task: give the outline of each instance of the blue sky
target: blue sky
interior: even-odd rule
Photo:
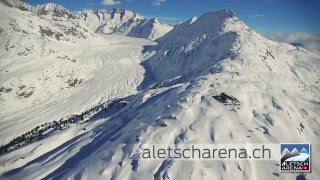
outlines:
[[[238,17],[253,29],[261,33],[266,34],[277,32],[286,32],[290,33],[303,32],[310,32],[320,34],[320,0],[26,0],[26,2],[35,5],[51,2],[63,5],[64,6],[73,11],[81,10],[86,8],[95,9],[110,9],[117,7],[133,10],[147,17],[157,17],[163,21],[170,23],[183,21],[193,16],[199,16],[206,12],[224,9],[229,9],[235,12]]]

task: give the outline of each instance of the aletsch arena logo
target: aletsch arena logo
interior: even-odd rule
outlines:
[[[280,171],[283,172],[310,172],[311,168],[311,152],[310,144],[280,144],[281,160]]]

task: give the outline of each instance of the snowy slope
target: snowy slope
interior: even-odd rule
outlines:
[[[136,58],[139,54],[143,45],[154,43],[141,39],[135,39],[117,35],[107,36],[103,36],[98,35],[94,36],[89,35],[84,39],[67,34],[59,28],[55,28],[55,24],[38,17],[27,11],[22,11],[15,8],[7,8],[2,5],[1,9],[5,9],[0,14],[1,20],[1,27],[4,27],[0,37],[1,51],[1,87],[1,96],[0,115],[1,119],[0,142],[1,146],[16,137],[21,133],[9,133],[15,131],[24,133],[41,124],[49,121],[58,120],[63,117],[82,111],[105,101],[119,97],[125,96],[135,91],[140,82],[143,78],[144,71]],[[39,26],[50,27],[50,31],[61,33],[68,41],[62,39],[58,40],[54,37],[41,34]]]
[[[149,51],[155,50],[156,53],[151,60],[144,62],[144,65],[149,68],[152,74],[156,74],[157,80],[163,80],[177,76],[188,75],[195,73],[197,76],[200,70],[204,74],[209,73],[202,70],[208,67],[213,68],[212,71],[219,71],[219,67],[213,67],[213,65],[218,66],[217,62],[228,58],[232,58],[238,52],[232,52],[232,47],[240,33],[251,30],[246,25],[239,21],[232,11],[225,10],[220,10],[222,11],[207,13],[198,18],[192,18],[176,26],[173,30],[157,40],[159,44]],[[168,70],[164,71],[160,67],[164,67]],[[233,28],[231,30],[227,28]]]
[[[136,60],[143,58],[143,68],[136,63],[132,72],[141,72],[141,76],[132,75],[126,71],[117,73],[116,77],[124,75],[124,79],[133,77],[137,80],[128,96],[119,100],[126,101],[126,106],[109,106],[92,115],[89,121],[55,132],[50,136],[0,157],[0,173],[3,179],[114,179],[245,179],[294,179],[300,174],[292,173],[279,173],[279,161],[181,161],[172,159],[143,161],[130,159],[131,154],[136,152],[136,147],[145,144],[154,144],[173,145],[185,143],[205,143],[209,144],[234,143],[259,143],[306,142],[312,144],[312,149],[320,149],[319,129],[320,125],[320,84],[320,57],[304,49],[269,40],[253,31],[237,18],[232,11],[222,10],[205,14],[198,18],[193,18],[177,26],[171,31],[157,40],[157,45],[144,41],[137,46],[137,39],[115,36],[102,36],[97,38],[114,40],[107,46],[92,44],[96,48],[91,54],[87,52],[75,57],[87,59],[93,58],[92,63],[98,62],[110,53],[122,60],[110,62],[111,69],[118,68],[117,72],[122,70],[123,65],[128,64],[123,53],[129,50],[123,50],[124,43],[131,42],[133,47],[140,47],[146,45],[142,55],[137,52]],[[103,77],[113,76],[106,71],[99,71],[92,74],[94,80],[96,76],[102,77],[88,85],[85,97],[72,92],[77,99],[94,95],[99,96],[102,89],[97,89],[97,85],[102,85]],[[241,102],[239,108],[219,102],[213,97],[219,95],[222,91],[237,98]],[[312,173],[305,175],[307,179],[319,179],[320,175],[315,166],[320,163],[320,154],[312,150]],[[82,40],[72,45],[79,47],[85,46],[86,40]],[[107,84],[121,80],[112,78]],[[115,88],[123,88],[128,89],[127,85],[120,85]],[[87,99],[81,102],[87,107]],[[67,96],[66,103],[73,99]],[[139,84],[139,91],[133,91]],[[84,67],[93,67],[91,63]]]

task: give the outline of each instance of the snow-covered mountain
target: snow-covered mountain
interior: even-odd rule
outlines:
[[[108,12],[87,10],[90,15],[74,14],[77,19],[82,19],[78,27],[86,27],[88,34],[85,39],[67,35],[71,41],[41,38],[35,30],[26,35],[21,31],[15,31],[15,27],[22,29],[28,28],[28,20],[49,25],[57,32],[64,32],[54,25],[56,20],[43,18],[33,13],[15,8],[0,12],[2,26],[7,28],[1,31],[1,44],[6,44],[9,40],[8,50],[1,48],[1,97],[1,140],[3,145],[16,137],[13,133],[20,134],[35,128],[32,138],[21,137],[15,140],[25,145],[17,149],[18,145],[9,147],[15,150],[0,156],[0,175],[4,179],[161,179],[295,179],[299,174],[292,173],[279,173],[279,161],[261,161],[253,160],[231,161],[182,161],[174,159],[154,160],[139,160],[130,158],[140,146],[148,144],[174,145],[191,143],[210,144],[220,144],[304,142],[311,143],[313,149],[320,149],[319,123],[320,115],[320,57],[302,48],[269,40],[249,28],[229,10],[211,12],[177,25],[174,29],[157,39],[157,44],[150,41],[123,36],[107,35],[114,26],[113,21],[100,27],[91,35],[100,17],[107,16]],[[66,124],[55,122],[59,128],[51,127],[40,133],[36,127],[46,122],[58,120],[62,115],[78,114],[80,120],[70,120]],[[222,92],[235,98],[239,103],[231,103],[221,100]],[[307,179],[319,179],[320,172],[313,167],[312,173],[305,175]],[[315,150],[311,156],[313,165],[320,164],[320,155]],[[138,15],[127,12],[138,22],[130,31],[142,26]],[[23,50],[27,52],[26,45],[33,45],[31,53],[21,56],[17,53]],[[122,10],[117,9],[119,16],[110,19],[126,19]],[[130,32],[123,28],[120,32]],[[149,20],[154,24],[157,20]],[[151,25],[145,22],[145,27]]]
[[[130,60],[139,54],[143,45],[154,43],[143,40],[128,40],[124,37],[100,37],[101,34],[115,34],[133,36],[148,39],[156,39],[172,29],[171,25],[166,25],[155,19],[147,19],[134,12],[117,8],[109,12],[105,10],[86,10],[78,12],[71,12],[62,6],[52,3],[36,6],[32,6],[20,1],[10,1],[12,7],[10,8],[1,3],[1,40],[2,47],[1,52],[1,89],[2,109],[1,116],[6,127],[10,127],[17,118],[21,126],[17,129],[22,132],[30,131],[30,125],[34,126],[81,111],[102,101],[116,98],[118,94],[130,91],[131,86],[134,90],[142,77],[143,73],[141,65],[136,69],[130,65],[127,70],[135,74],[129,73],[125,74],[130,80],[122,77],[123,82],[116,82],[113,78],[122,78],[113,73],[119,70],[113,61],[114,58],[123,58],[131,64],[140,62]],[[90,98],[79,100],[74,91],[83,94],[92,84],[96,84],[99,80],[103,85],[99,87],[99,92]],[[19,135],[10,136],[7,132],[11,128],[4,128],[0,133],[3,137],[0,141],[1,146]],[[44,107],[52,103],[53,109],[43,112]],[[110,71],[111,76],[105,79],[103,71]],[[128,83],[130,87],[124,86],[117,88],[124,83]],[[26,116],[30,110],[36,113]],[[69,101],[61,106],[58,102]],[[102,80],[98,78],[97,73],[101,73]],[[110,86],[109,80],[113,81],[114,86]],[[115,56],[112,55],[111,51],[115,51]],[[110,50],[110,44],[115,44]],[[60,109],[57,114],[56,107]],[[126,67],[120,71],[126,71]],[[128,52],[118,54],[122,51]],[[100,50],[106,48],[104,52]],[[70,96],[74,96],[73,101]]]
[[[238,35],[244,31],[249,31],[248,27],[238,20],[232,12],[227,10],[220,10],[222,11],[208,13],[198,18],[193,17],[185,22],[178,25],[171,31],[156,41],[160,43],[152,48],[151,51],[155,50],[156,54],[151,59],[143,63],[150,68],[152,74],[156,74],[157,80],[163,80],[172,78],[178,76],[189,75],[193,73],[198,75],[199,71],[205,74],[209,72],[202,70],[208,67],[212,68],[218,61],[229,58],[233,58],[232,53],[232,46],[235,42]],[[162,71],[164,67],[167,71]],[[229,26],[226,26],[227,22]]]
[[[142,80],[144,71],[136,57],[139,56],[142,46],[154,44],[154,42],[142,39],[136,39],[118,35],[106,36],[90,33],[75,20],[63,17],[59,20],[53,20],[49,17],[39,16],[30,11],[14,7],[10,8],[0,3],[0,26],[1,30],[0,37],[1,47],[0,51],[1,65],[0,87],[1,111],[0,144],[4,145],[21,134],[9,133],[14,129],[24,134],[38,125],[83,111],[102,102],[128,95],[128,92],[133,92]],[[65,12],[61,6],[49,4],[47,8],[29,8],[41,10],[57,7]],[[98,87],[95,92],[87,90],[94,86]],[[79,95],[86,96],[86,98],[79,97]]]
[[[52,3],[48,3],[43,5],[32,6],[26,3],[22,2],[18,0],[11,1],[12,6],[16,7],[22,10],[31,12],[35,15],[41,18],[51,22],[58,27],[68,30],[67,34],[77,35],[78,32],[85,37],[83,31],[93,34],[95,33],[112,34],[127,35],[133,37],[143,38],[153,40],[157,39],[173,29],[173,26],[165,24],[156,19],[149,19],[137,13],[132,11],[119,8],[115,8],[110,11],[104,10],[91,10],[89,9],[76,12],[71,12],[67,9],[57,4]]]

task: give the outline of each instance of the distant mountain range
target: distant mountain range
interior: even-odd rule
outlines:
[[[149,19],[135,12],[119,8],[115,8],[110,11],[104,10],[85,10],[74,12],[72,12],[60,5],[52,3],[48,3],[43,5],[32,6],[19,0],[14,0],[9,2],[12,5],[24,11],[30,11],[35,15],[52,23],[59,30],[53,33],[57,34],[60,33],[59,36],[63,36],[71,34],[77,37],[85,37],[89,34],[97,33],[106,34],[116,34],[127,35],[133,37],[143,38],[153,40],[157,39],[173,29],[173,25],[168,25],[159,21],[158,19],[154,18]],[[47,28],[50,26],[45,26],[42,28]],[[69,25],[73,24],[73,26]]]

